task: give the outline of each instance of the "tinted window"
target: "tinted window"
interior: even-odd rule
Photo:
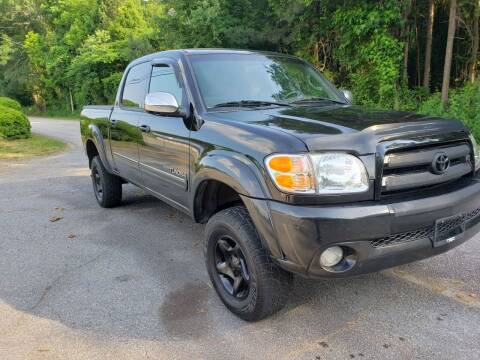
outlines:
[[[343,99],[335,88],[312,67],[298,59],[286,56],[254,54],[250,55],[240,54],[216,54],[211,56],[207,55],[195,55],[190,57],[193,65],[195,75],[204,101],[209,108],[221,105],[225,103],[245,100],[287,102],[292,102],[316,98],[323,98],[335,101],[343,101]]]
[[[149,93],[158,92],[166,92],[174,95],[178,103],[178,104],[182,104],[182,89],[179,83],[173,70],[170,66],[164,65],[160,65],[153,67]]]
[[[143,63],[135,66],[131,68],[127,76],[121,102],[123,106],[138,108],[143,108],[144,101],[145,95],[146,81],[150,68],[150,63]]]

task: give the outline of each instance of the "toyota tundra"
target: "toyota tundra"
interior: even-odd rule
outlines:
[[[94,193],[100,206],[107,208],[121,204],[123,183],[131,183],[187,214],[196,222],[205,224],[205,262],[210,279],[220,298],[233,313],[248,321],[259,320],[279,310],[286,303],[294,274],[310,278],[340,278],[373,272],[443,253],[465,242],[480,230],[480,157],[475,138],[462,122],[400,111],[373,110],[353,105],[350,92],[338,90],[307,62],[289,55],[265,52],[215,49],[165,51],[145,56],[129,64],[120,83],[114,106],[86,106],[82,112],[81,133],[90,165]]]

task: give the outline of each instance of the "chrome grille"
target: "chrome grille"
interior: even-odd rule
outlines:
[[[472,172],[471,152],[469,144],[463,142],[447,145],[443,145],[412,150],[405,150],[392,152],[385,154],[381,184],[381,194],[414,189],[454,181]],[[445,172],[440,173],[434,168],[435,164],[434,160],[441,154],[446,155],[449,161],[449,165]]]

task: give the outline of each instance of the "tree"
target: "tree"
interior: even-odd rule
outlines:
[[[454,38],[456,29],[456,18],[457,4],[457,0],[450,0],[449,20],[447,42],[445,54],[445,58],[444,67],[442,87],[441,98],[442,102],[445,107],[448,101],[448,95],[450,84],[450,79],[452,60]]]
[[[401,34],[402,34],[401,38],[403,39],[404,43],[403,68],[402,71],[402,80],[404,85],[408,85],[408,66],[410,45],[410,41],[411,23],[410,19],[412,7],[412,0],[406,0],[404,10],[403,17],[404,17],[403,21],[404,23],[402,27]]]
[[[17,99],[27,106],[37,103],[37,107],[64,111],[90,104],[112,102],[124,68],[128,62],[147,53],[168,49],[198,47],[219,47],[269,50],[293,54],[306,59],[339,87],[349,88],[354,92],[357,103],[377,107],[418,109],[420,103],[426,99],[424,88],[436,92],[441,89],[443,80],[448,92],[449,79],[455,79],[454,88],[458,88],[471,81],[478,83],[477,70],[479,64],[478,25],[480,10],[479,0],[456,0],[455,15],[449,16],[454,26],[447,26],[449,14],[440,7],[447,0],[341,0],[127,0],[0,0],[0,93]],[[448,47],[444,47],[448,27],[450,31]]]
[[[475,7],[473,23],[472,40],[472,48],[470,64],[469,71],[469,78],[472,84],[475,82],[477,75],[478,58],[479,42],[479,28],[480,6],[480,0],[475,0]]]
[[[433,28],[433,24],[435,9],[435,0],[429,0],[427,18],[426,42],[425,53],[424,75],[423,78],[423,85],[426,90],[429,91],[430,83],[430,74],[431,60],[432,46]]]

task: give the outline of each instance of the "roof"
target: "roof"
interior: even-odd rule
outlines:
[[[247,55],[251,54],[276,55],[287,55],[273,52],[252,50],[233,49],[211,48],[200,48],[198,49],[184,49],[168,50],[154,53],[146,55],[131,62],[128,67],[130,67],[136,64],[153,60],[153,59],[163,57],[169,57],[177,59],[181,57],[181,55],[195,55],[218,54],[243,54]]]

